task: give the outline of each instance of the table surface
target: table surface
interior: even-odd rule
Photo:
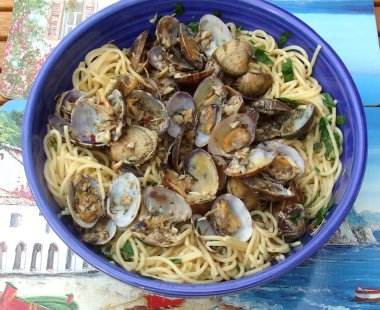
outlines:
[[[1,71],[4,55],[8,33],[8,30],[11,22],[13,6],[14,0],[1,0],[0,5],[0,73]],[[380,0],[374,0],[375,9],[377,26],[378,34],[380,41]],[[0,106],[8,100],[0,95]]]

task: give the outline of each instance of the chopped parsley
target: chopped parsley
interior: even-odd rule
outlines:
[[[326,207],[321,208],[318,212],[316,216],[313,221],[313,225],[315,228],[322,224],[324,218],[328,211],[332,208],[335,203],[335,198],[331,200],[330,200]]]
[[[294,109],[298,107],[299,103],[297,101],[283,97],[278,97],[280,98],[275,98],[278,100],[282,102],[287,104],[290,107]]]
[[[178,16],[184,13],[185,11],[184,5],[180,2],[175,2],[175,8],[174,12],[176,16]]]
[[[199,28],[199,22],[190,22],[187,26],[193,33],[197,33]]]
[[[341,141],[340,137],[338,133],[334,132],[334,136],[338,149],[339,149],[341,145]]]
[[[297,223],[299,216],[299,212],[296,211],[298,210],[294,210],[292,211],[288,214],[288,218],[292,223],[297,224]]]
[[[254,56],[257,61],[269,65],[273,65],[273,61],[268,57],[265,51],[259,48],[255,48],[254,52]]]
[[[321,142],[316,142],[318,143],[314,143],[313,148],[313,149],[317,151],[321,149],[322,147],[322,146]]]
[[[320,173],[320,169],[317,167],[314,168],[314,169],[318,175]]]
[[[346,116],[344,115],[337,115],[336,118],[336,123],[338,126],[342,126],[345,125],[346,120]]]
[[[294,74],[292,64],[293,64],[291,59],[287,59],[281,66],[281,70],[283,74],[284,80],[285,83],[290,81],[294,79]]]
[[[325,147],[325,157],[328,158],[331,153],[333,149],[332,142],[329,135],[328,128],[327,130],[328,121],[325,117],[321,117],[320,121],[320,125],[321,139]]]
[[[291,37],[292,33],[290,32],[285,32],[281,34],[278,43],[277,41],[278,48],[280,48],[284,47],[284,46],[290,37]]]
[[[333,107],[335,107],[335,103],[333,99],[329,93],[322,93],[323,101],[324,104],[329,110],[331,112]]]
[[[177,258],[173,258],[175,259],[171,259],[169,260],[175,264],[182,264],[182,260]]]
[[[219,10],[217,10],[213,12],[213,15],[220,18],[222,15],[221,11]]]
[[[123,258],[127,261],[131,261],[131,259],[134,255],[134,251],[131,244],[129,240],[124,244],[124,245],[122,249]]]

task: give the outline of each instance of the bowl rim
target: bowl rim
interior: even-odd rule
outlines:
[[[64,38],[50,55],[36,77],[29,95],[24,114],[22,133],[22,150],[24,166],[27,178],[37,205],[51,227],[69,248],[97,269],[127,284],[159,294],[180,297],[201,297],[224,294],[228,294],[248,289],[279,277],[308,258],[321,248],[336,230],[348,214],[359,191],[364,175],[367,156],[367,130],[364,111],[359,94],[351,76],[342,61],[333,49],[310,27],[294,15],[275,5],[261,0],[252,1],[248,0],[240,0],[235,2],[252,8],[257,7],[282,19],[286,18],[290,22],[297,28],[308,34],[311,40],[323,46],[323,51],[335,63],[337,75],[342,79],[342,84],[347,85],[353,114],[355,116],[356,130],[355,135],[361,143],[355,146],[355,158],[350,179],[354,180],[347,189],[339,204],[339,210],[335,210],[335,215],[324,223],[323,233],[317,233],[307,244],[303,245],[303,249],[294,253],[285,260],[258,273],[235,280],[209,284],[182,284],[166,282],[147,278],[125,270],[96,255],[80,241],[73,237],[71,233],[48,204],[44,196],[41,184],[38,181],[32,153],[33,141],[29,135],[33,122],[33,106],[37,104],[37,96],[48,73],[69,45],[73,43],[84,33],[100,20],[118,11],[140,3],[148,2],[150,0],[133,0],[131,1],[121,1],[111,5],[98,12],[79,25]]]

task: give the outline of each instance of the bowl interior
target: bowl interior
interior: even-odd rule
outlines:
[[[270,4],[260,1],[227,1],[213,0],[205,2],[200,0],[192,1],[182,1],[186,10],[184,14],[178,17],[182,22],[198,21],[202,15],[220,10],[224,21],[231,21],[245,29],[263,29],[276,38],[285,31],[291,31],[292,35],[288,43],[303,46],[310,58],[318,44],[322,45],[322,50],[318,56],[313,75],[321,84],[324,92],[329,92],[338,102],[339,113],[347,116],[345,125],[342,129],[344,134],[343,173],[335,186],[333,197],[336,196],[336,204],[323,227],[316,235],[306,237],[302,248],[282,262],[259,274],[223,283],[204,285],[171,284],[145,278],[125,271],[109,262],[80,240],[69,221],[57,218],[58,206],[47,188],[43,173],[45,160],[42,143],[45,134],[48,115],[54,112],[54,96],[72,87],[71,77],[74,70],[89,51],[111,41],[121,47],[128,47],[139,33],[148,28],[154,31],[155,25],[148,22],[157,12],[161,15],[172,14],[174,10],[174,1],[143,1],[123,1],[105,9],[89,19],[74,30],[57,46],[41,70],[32,88],[25,113],[23,131],[23,153],[26,172],[29,182],[37,203],[49,223],[59,236],[79,255],[99,269],[127,283],[159,293],[177,296],[202,296],[229,293],[254,286],[279,276],[308,257],[323,245],[343,220],[354,202],[362,180],[365,165],[367,144],[365,121],[360,99],[355,86],[349,74],[334,51],[312,30],[292,15]]]

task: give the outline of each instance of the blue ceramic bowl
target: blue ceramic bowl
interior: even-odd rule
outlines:
[[[134,286],[165,295],[195,297],[231,293],[250,288],[278,277],[304,261],[319,249],[337,229],[348,213],[357,195],[362,181],[365,168],[367,149],[366,124],[361,101],[352,79],[345,66],[331,47],[310,28],[294,16],[271,4],[261,1],[245,0],[233,1],[209,0],[181,1],[187,11],[178,18],[187,23],[192,20],[193,15],[197,21],[202,15],[220,10],[225,21],[231,21],[248,29],[260,28],[277,37],[286,30],[293,33],[289,43],[301,45],[311,56],[318,44],[323,46],[312,75],[322,84],[324,91],[329,92],[339,102],[338,111],[348,117],[343,129],[344,139],[344,151],[342,157],[344,172],[335,186],[336,205],[332,210],[323,226],[315,236],[305,236],[303,248],[293,253],[285,260],[260,273],[237,280],[204,285],[175,284],[146,278],[126,271],[108,261],[80,240],[71,223],[66,217],[58,218],[59,207],[48,190],[43,173],[45,158],[42,143],[46,130],[48,115],[54,112],[53,98],[58,94],[72,87],[71,82],[72,72],[89,51],[113,40],[120,47],[128,47],[139,33],[148,28],[156,28],[149,21],[158,11],[160,15],[173,14],[174,2],[166,0],[150,1],[146,0],[140,1],[133,0],[119,2],[103,10],[87,20],[74,30],[57,46],[41,69],[30,93],[25,113],[22,135],[23,141],[23,155],[26,174],[37,204],[45,217],[54,230],[70,248],[93,266],[113,277]]]

